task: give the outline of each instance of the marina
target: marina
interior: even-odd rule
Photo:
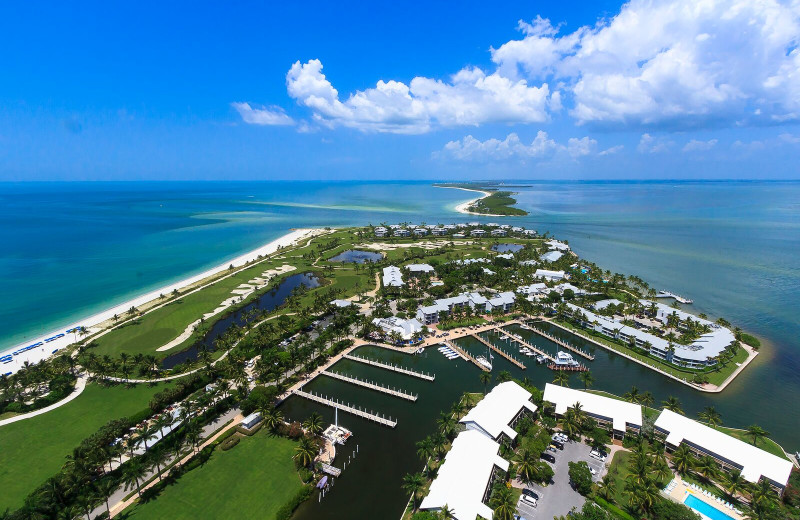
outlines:
[[[411,401],[416,401],[418,396],[402,390],[390,388],[380,385],[376,383],[362,380],[356,377],[347,376],[345,375],[327,370],[321,373],[324,375],[359,386]]]
[[[594,355],[565,341],[539,329],[535,326],[528,326],[525,330],[530,330],[551,341],[561,347],[571,351],[591,361],[594,360]]]
[[[516,359],[512,356],[504,351],[500,349],[479,335],[477,334],[471,334],[470,336],[476,339],[485,345],[490,349],[506,359],[513,364],[520,368],[524,370],[526,367],[523,363]]]
[[[389,370],[429,381],[435,381],[435,375],[419,372],[392,364],[383,363],[352,354],[348,354],[342,357],[350,360],[359,362]]]
[[[293,392],[294,394],[336,409],[340,409],[357,416],[392,428],[396,427],[397,422],[382,415],[364,410],[354,405],[345,404],[333,399],[320,395],[315,394],[312,392],[306,392],[301,389]]]

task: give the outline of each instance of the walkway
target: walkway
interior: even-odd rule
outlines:
[[[545,332],[540,330],[533,326],[532,326],[527,330],[531,330],[537,334],[564,348],[573,352],[592,361],[596,358],[594,356],[570,344],[563,340]]]
[[[327,406],[345,411],[352,414],[378,423],[393,428],[397,425],[397,422],[373,412],[368,412],[358,407],[352,405],[344,404],[332,399],[319,395],[301,390],[296,390],[292,393]]]
[[[3,426],[27,419],[38,416],[58,408],[70,402],[78,397],[84,390],[87,383],[88,377],[85,373],[81,373],[77,378],[75,387],[70,395],[60,401],[41,409],[9,418],[0,421],[0,427]]]
[[[477,334],[472,334],[471,336],[479,341],[498,354],[503,357],[510,362],[523,370],[527,368],[523,363],[514,358],[511,355],[500,349],[490,342]]]
[[[483,371],[489,372],[490,368],[478,362],[473,356],[450,341],[445,341],[444,345],[453,350],[463,357],[466,360],[470,361]]]
[[[386,369],[392,371],[430,381],[435,381],[435,375],[433,375],[408,369],[395,365],[372,360],[351,354],[348,354],[342,357],[347,359]]]
[[[411,401],[416,401],[419,396],[402,390],[393,389],[353,377],[334,372],[326,371],[322,373],[322,374],[342,381],[397,397]]]

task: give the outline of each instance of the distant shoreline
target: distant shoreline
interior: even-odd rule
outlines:
[[[87,317],[69,325],[63,326],[14,346],[0,350],[0,354],[4,355],[60,334],[65,334],[60,338],[13,357],[13,361],[8,364],[0,365],[0,374],[18,371],[26,361],[32,364],[50,357],[55,349],[61,350],[81,338],[72,333],[68,334],[64,331],[83,326],[91,333],[98,331],[89,330],[116,316],[124,316],[131,307],[137,307],[157,299],[162,295],[169,296],[173,290],[180,290],[205,279],[225,271],[231,266],[241,267],[261,256],[266,256],[276,252],[280,248],[295,244],[304,239],[318,235],[325,230],[319,229],[305,228],[292,231],[266,244],[202,272],[167,285]]]
[[[454,189],[479,193],[483,195],[460,204],[455,207],[455,211],[463,214],[485,216],[501,217],[505,215],[501,215],[475,212],[473,212],[468,210],[468,208],[480,200],[490,196],[492,193],[482,190],[462,187],[454,186],[450,186],[434,185],[434,187],[450,189]]]

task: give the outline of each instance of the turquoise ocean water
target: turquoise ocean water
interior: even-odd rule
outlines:
[[[141,183],[42,183],[0,184],[0,331],[0,350],[156,288],[221,263],[276,238],[293,228],[407,221],[417,223],[501,220],[457,214],[452,208],[473,195],[463,191],[435,188],[428,183],[297,182]],[[800,183],[780,182],[516,182],[519,205],[531,213],[527,217],[501,219],[567,238],[576,252],[613,271],[638,275],[658,287],[694,298],[694,311],[725,318],[769,341],[770,345],[754,366],[716,400],[734,427],[756,422],[772,431],[776,440],[800,449],[795,432],[800,423],[797,400],[800,395]],[[645,376],[637,385],[648,389]]]

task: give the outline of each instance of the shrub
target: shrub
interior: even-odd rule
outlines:
[[[220,447],[223,451],[227,451],[237,445],[240,441],[241,437],[237,436],[230,436],[220,443]]]
[[[571,482],[574,487],[580,494],[585,496],[588,495],[591,490],[592,484],[592,476],[588,464],[584,461],[579,462],[569,462],[568,465],[569,469],[568,472]]]
[[[296,509],[299,505],[310,497],[315,487],[309,483],[301,488],[295,496],[287,503],[282,506],[276,513],[275,520],[289,520]]]

